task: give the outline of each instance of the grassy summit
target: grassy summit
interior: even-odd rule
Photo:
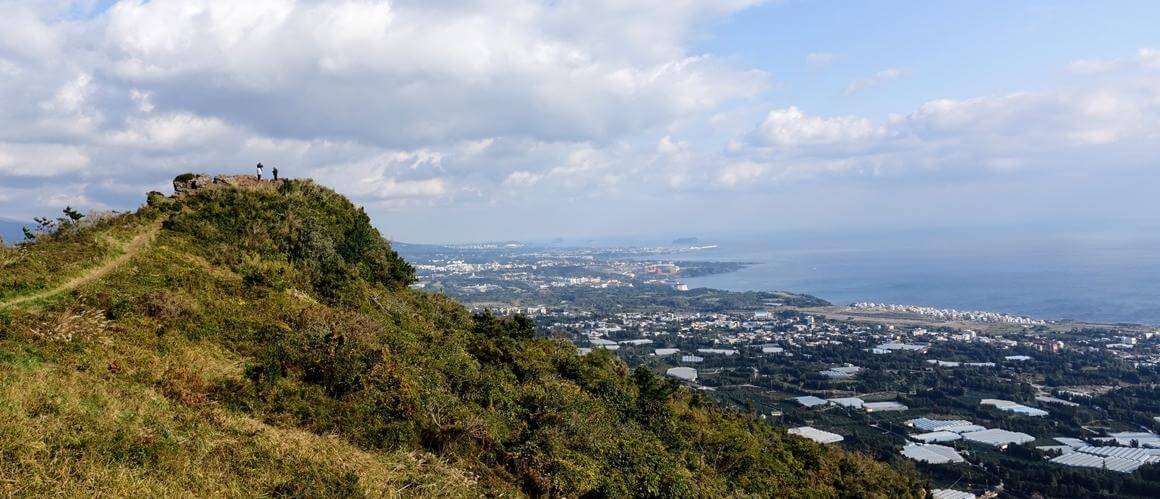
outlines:
[[[366,214],[340,195],[306,180],[187,189],[173,198],[154,193],[138,212],[63,227],[19,248],[0,248],[0,490],[7,495],[284,495],[317,497],[370,495],[825,496],[919,497],[925,494],[916,479],[863,456],[817,446],[729,410],[645,370],[632,371],[606,351],[581,357],[567,342],[534,337],[534,325],[527,319],[474,316],[449,298],[408,289],[415,274],[371,225]]]

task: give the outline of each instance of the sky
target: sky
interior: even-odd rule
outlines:
[[[409,243],[666,234],[801,231],[1021,230],[1154,232],[1160,225],[1160,1],[959,1],[562,0],[330,1],[286,0],[0,1],[0,218],[26,220],[70,206],[91,211],[135,209],[149,190],[171,191],[170,180],[182,172],[249,174],[259,160],[288,176],[314,178],[361,203],[387,237]]]

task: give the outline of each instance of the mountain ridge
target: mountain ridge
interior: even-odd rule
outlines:
[[[231,185],[206,176],[214,187],[175,190],[175,197],[151,192],[141,210],[59,230],[0,254],[0,300],[18,304],[0,309],[0,433],[11,458],[0,463],[0,490],[12,495],[89,494],[358,496],[363,495],[595,495],[599,496],[844,495],[919,497],[926,493],[914,477],[862,456],[822,447],[723,408],[704,397],[644,369],[632,371],[607,351],[580,356],[571,344],[538,336],[526,318],[474,315],[446,297],[410,289],[415,272],[378,233],[363,210],[332,191],[306,180]],[[155,225],[158,233],[135,254],[102,242],[131,240]],[[83,278],[110,261],[118,262],[89,280]]]

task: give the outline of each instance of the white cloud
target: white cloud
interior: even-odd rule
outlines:
[[[904,68],[889,68],[877,72],[871,76],[853,81],[847,87],[845,93],[849,95],[862,91],[872,86],[875,86],[888,81],[896,79],[905,74],[907,70]]]
[[[699,53],[693,48],[706,23],[759,2],[744,0],[445,1],[152,0],[120,2],[93,18],[62,20],[70,1],[0,2],[6,33],[0,37],[0,95],[19,96],[0,103],[0,182],[5,188],[0,213],[41,214],[60,210],[47,204],[64,200],[127,208],[138,205],[141,192],[164,184],[176,173],[190,170],[247,173],[256,161],[278,166],[284,175],[314,178],[368,205],[417,210],[507,205],[508,215],[525,213],[535,203],[560,207],[580,198],[613,212],[630,203],[686,196],[691,205],[810,176],[892,177],[952,171],[961,178],[1085,167],[1093,171],[1139,165],[1160,155],[1160,87],[1155,76],[1158,53],[1147,48],[1123,58],[1073,64],[1075,81],[1054,90],[957,99],[936,99],[887,119],[843,113],[812,115],[764,94],[772,77],[732,59]],[[891,68],[849,84],[850,94],[904,75],[905,68]],[[805,59],[816,66],[836,60],[831,52],[814,52]]]
[[[107,140],[112,144],[142,150],[161,150],[205,146],[230,135],[239,133],[220,119],[203,117],[185,113],[176,113],[164,116],[132,117],[126,120],[125,128],[110,134]]]
[[[1160,150],[1160,100],[1156,99],[1159,80],[1143,80],[1129,84],[1033,93],[1027,92],[967,99],[941,99],[928,101],[907,115],[897,115],[880,122],[857,116],[824,117],[807,115],[794,107],[772,110],[753,131],[734,140],[730,152],[751,164],[765,165],[764,178],[772,180],[828,174],[850,173],[875,176],[944,171],[977,176],[985,170],[996,172],[1027,170],[1054,171],[1102,167],[1129,168],[1147,167]],[[741,185],[742,176],[723,168],[722,184]]]
[[[835,59],[835,54],[828,52],[814,52],[808,54],[806,58],[808,63],[820,66],[828,64]]]
[[[657,153],[640,139],[715,110],[722,102],[754,95],[766,88],[767,74],[687,49],[698,24],[761,3],[753,0],[625,0],[576,3],[509,0],[487,3],[360,0],[321,2],[282,0],[119,1],[102,13],[68,2],[0,3],[7,30],[0,40],[0,94],[23,96],[6,102],[0,115],[0,178],[77,176],[79,192],[95,202],[162,185],[175,172],[212,169],[246,172],[256,160],[276,165],[286,174],[315,177],[364,202],[402,203],[485,199],[503,187],[547,183],[553,190],[595,195],[641,173],[621,167],[635,160],[647,166]],[[54,198],[24,193],[14,199],[47,201]],[[67,12],[93,15],[63,22]],[[688,144],[672,140],[673,153]]]
[[[760,145],[781,148],[795,148],[805,146],[819,146],[856,143],[885,136],[887,132],[883,126],[874,124],[870,120],[854,116],[820,117],[806,115],[796,107],[792,107],[770,111],[753,135],[753,142]]]
[[[1160,69],[1160,49],[1148,48],[1140,48],[1133,56],[1110,59],[1089,59],[1073,61],[1069,66],[1071,70],[1080,73],[1097,73],[1136,68],[1153,70]]]
[[[57,55],[62,41],[62,35],[40,19],[35,11],[21,6],[0,4],[0,19],[4,19],[4,36],[0,36],[0,59],[9,58],[30,62],[34,62]]]
[[[505,186],[514,187],[527,187],[532,186],[538,183],[543,179],[543,175],[521,170],[513,172],[507,176],[503,183]]]
[[[54,144],[21,144],[0,142],[0,176],[31,177],[50,177],[78,172],[84,169],[90,165],[90,158],[78,147]]]
[[[378,197],[384,199],[411,198],[425,198],[443,196],[447,191],[445,181],[440,178],[410,181],[404,180],[387,179],[376,183],[374,194]]]
[[[137,89],[130,89],[130,96],[137,105],[137,110],[142,113],[147,113],[152,112],[155,108],[151,101],[151,95],[149,92],[141,91]]]
[[[316,170],[318,179],[348,194],[371,201],[402,201],[426,198],[437,198],[447,195],[449,191],[446,180],[441,178],[443,155],[429,150],[389,151],[367,158],[359,158],[352,161],[341,161]]]
[[[755,179],[764,173],[767,167],[761,164],[752,162],[742,162],[726,166],[720,173],[717,178],[718,182],[730,187],[735,187],[742,183]]]
[[[682,141],[674,141],[668,134],[659,140],[656,146],[656,151],[663,155],[674,155],[680,153],[689,149],[689,143]]]
[[[110,9],[105,33],[110,67],[124,83],[151,90],[154,105],[169,105],[247,126],[263,133],[301,137],[332,136],[404,148],[441,141],[478,140],[501,135],[526,136],[549,140],[609,139],[643,127],[658,126],[683,115],[707,110],[726,99],[754,94],[765,87],[764,73],[738,70],[709,56],[684,53],[684,35],[701,16],[738,9],[751,2],[676,2],[630,1],[588,5],[582,10],[572,3],[551,4],[530,0],[506,0],[502,5],[467,3],[443,6],[419,2],[349,2],[299,3],[286,0],[263,0],[242,3],[204,0],[181,2],[160,0],[146,3],[123,2]],[[650,23],[638,23],[628,16],[649,12]]]

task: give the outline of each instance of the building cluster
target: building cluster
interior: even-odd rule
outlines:
[[[1031,325],[1044,325],[1046,321],[1008,314],[982,311],[962,311],[954,309],[945,309],[921,306],[878,303],[867,302],[852,303],[851,308],[863,311],[890,313],[902,313],[919,315],[945,321],[968,321]]]
[[[1038,447],[1042,450],[1059,452],[1058,456],[1052,458],[1051,462],[1067,466],[1095,468],[1124,473],[1131,473],[1145,464],[1160,463],[1160,437],[1150,432],[1121,432],[1112,434],[1108,437],[1092,438],[1101,445],[1092,445],[1088,442],[1077,438],[1055,438],[1062,445]]]
[[[1124,428],[1128,421],[1111,421],[1111,427],[1083,434],[1084,439],[1055,435],[1080,433],[1076,429],[1098,405],[1090,401],[1126,384],[1093,376],[1059,376],[1060,366],[1119,360],[1115,365],[1144,369],[1160,367],[1160,331],[1123,325],[1101,326],[1048,322],[1008,314],[862,302],[847,308],[802,309],[783,306],[780,297],[678,308],[669,305],[675,296],[694,298],[702,293],[670,294],[661,291],[653,302],[618,300],[625,296],[651,296],[655,284],[683,290],[679,277],[698,273],[697,264],[604,258],[597,254],[524,254],[522,258],[475,263],[461,258],[434,259],[418,265],[422,279],[450,289],[462,289],[497,314],[521,313],[534,317],[545,335],[572,340],[581,354],[610,350],[633,365],[642,365],[740,407],[748,401],[765,417],[784,418],[791,434],[826,444],[866,445],[861,432],[882,432],[894,453],[931,465],[993,465],[994,448],[1019,456],[1036,455],[1011,449],[1036,445],[1053,464],[1129,473],[1160,460],[1160,439],[1151,432],[1102,433]],[[572,298],[586,294],[581,288],[628,288],[608,292],[612,306]],[[956,394],[936,393],[924,380],[938,378],[959,389]],[[931,492],[936,497],[973,497],[968,493],[946,489]],[[969,415],[947,416],[975,404]],[[510,301],[521,306],[491,306]],[[1061,382],[1093,385],[1061,386]],[[910,430],[898,431],[903,420]]]
[[[683,268],[672,262],[641,261],[631,258],[609,260],[604,252],[589,253],[578,249],[558,252],[523,252],[517,255],[495,254],[491,258],[479,257],[473,262],[457,256],[429,257],[414,264],[420,278],[417,288],[428,288],[435,283],[469,293],[479,293],[493,291],[507,287],[514,293],[522,293],[528,290],[575,287],[597,288],[632,287],[639,283],[668,286],[681,291],[687,291],[689,287],[675,278]],[[648,248],[613,250],[613,254],[629,257],[651,253]],[[492,287],[481,287],[480,283],[472,281],[484,281]]]
[[[1013,444],[1023,444],[1033,442],[1036,437],[1020,432],[1014,432],[1002,429],[989,429],[966,420],[940,420],[923,417],[909,420],[905,423],[910,427],[921,432],[910,435],[910,439],[923,444],[954,442],[959,440],[1001,448]]]
[[[809,358],[840,346],[868,352],[867,361],[895,356],[930,356],[936,346],[947,345],[950,351],[992,352],[984,358],[966,359],[922,358],[922,364],[935,369],[1033,370],[1042,356],[1066,350],[1135,353],[1155,351],[1155,343],[1150,336],[1119,336],[1103,345],[1090,344],[1094,338],[1031,332],[1007,336],[959,330],[862,324],[830,320],[817,316],[762,311],[755,313],[684,313],[665,311],[621,313],[551,322],[557,332],[564,332],[583,348],[606,348],[637,347],[634,354],[662,360],[666,375],[703,389],[714,389],[713,375],[721,371],[721,362],[742,363],[758,359],[778,359],[777,363],[810,362]],[[913,431],[898,452],[907,458],[930,464],[951,464],[969,462],[971,445],[1005,449],[1011,446],[1033,445],[1038,437],[1022,432],[980,425],[964,419],[934,419],[923,417],[906,421]],[[1068,444],[1041,447],[1056,465],[1083,466],[1130,473],[1140,466],[1160,461],[1160,442],[1154,435],[1120,433],[1103,440],[1070,440]],[[1033,402],[1039,407],[997,398],[984,398],[977,402],[1006,418],[1043,418],[1049,416],[1048,409],[1066,411],[1080,405],[1074,401],[1106,393],[1112,387],[1088,386],[1041,390]],[[790,401],[812,412],[834,410],[869,414],[912,412],[912,408],[888,395],[851,393],[826,397],[817,391],[790,397]],[[868,371],[866,366],[846,363],[824,365],[810,375],[836,383],[854,383]],[[789,433],[827,444],[843,442],[845,437],[823,424],[790,428]],[[1108,348],[1107,343],[1132,344],[1134,349]]]
[[[1130,361],[1138,367],[1160,366],[1160,338],[1151,332],[1128,335],[1121,334],[1113,338],[1029,331],[1009,335],[985,334],[971,330],[910,328],[888,325],[829,320],[815,315],[779,314],[768,311],[711,313],[662,311],[617,313],[578,320],[575,312],[563,307],[544,307],[540,315],[549,329],[578,339],[603,337],[611,334],[617,339],[654,339],[680,343],[697,342],[698,348],[682,352],[672,351],[661,355],[685,354],[700,357],[723,354],[809,356],[812,349],[828,349],[841,345],[854,346],[875,355],[926,355],[936,345],[960,343],[982,345],[998,351],[1014,350],[1028,353],[1006,353],[995,357],[972,359],[928,358],[925,362],[938,368],[993,368],[1031,362],[1037,355],[1048,355],[1066,350],[1082,352],[1102,352]],[[837,379],[850,379],[859,370],[850,365],[821,371],[822,376]],[[1130,350],[1119,345],[1131,345]]]

